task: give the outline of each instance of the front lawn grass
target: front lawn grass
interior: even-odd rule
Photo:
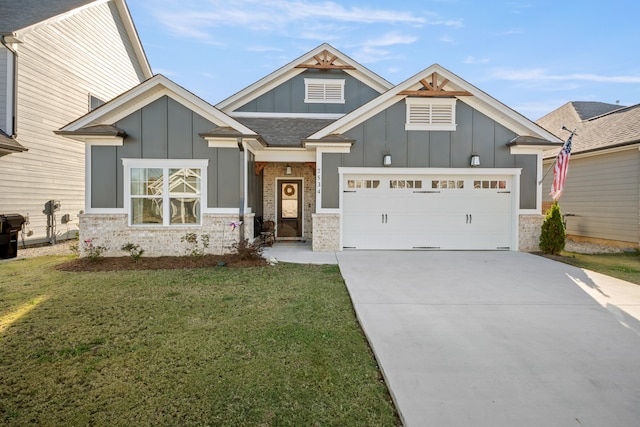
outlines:
[[[56,271],[55,266],[69,257],[43,257],[0,263],[0,424],[20,426],[101,425],[115,426],[150,425],[273,426],[392,426],[401,424],[371,352],[357,322],[338,267],[284,264],[272,267],[237,269],[222,268],[96,273],[75,273]]]
[[[640,284],[640,251],[636,251],[604,254],[585,254],[569,252],[562,252],[561,257],[556,257],[557,260],[580,268],[583,268],[614,277],[636,284]]]

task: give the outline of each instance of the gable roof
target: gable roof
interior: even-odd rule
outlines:
[[[576,134],[572,141],[572,154],[584,153],[636,144],[640,144],[640,104],[627,107],[619,107],[615,110],[574,123],[569,126],[564,125],[572,130],[576,128]],[[557,117],[563,117],[566,113],[568,103],[544,117],[544,123],[550,123],[561,129],[562,125],[558,121]],[[558,150],[545,151],[545,158],[554,158]]]
[[[553,133],[560,136],[563,126],[572,129],[574,129],[578,123],[625,107],[615,104],[596,102],[573,101],[567,103],[537,120],[536,123]]]
[[[366,104],[337,120],[323,129],[310,136],[309,139],[321,139],[330,135],[343,133],[370,118],[413,93],[423,90],[424,82],[435,77],[434,83],[437,83],[438,96],[453,96],[497,122],[521,136],[526,136],[544,140],[551,146],[562,142],[559,138],[464,80],[438,64],[434,64],[413,76]]]
[[[236,119],[258,133],[269,147],[293,147],[298,148],[302,146],[300,143],[310,135],[323,128],[334,121],[333,119],[284,118],[237,117]]]
[[[95,5],[113,1],[117,8],[135,53],[145,77],[149,78],[153,75],[150,66],[128,8],[124,0],[1,0],[0,31],[0,36],[12,36],[20,39],[21,35],[39,26],[65,18]]]
[[[391,83],[357,62],[327,43],[325,43],[308,52],[228,98],[217,104],[216,107],[228,113],[233,111],[295,76],[305,71],[304,65],[313,66],[321,61],[328,60],[337,68],[341,69],[371,87],[381,94],[393,87]]]
[[[224,113],[179,85],[162,75],[156,75],[63,127],[55,133],[70,137],[92,135],[113,136],[119,132],[112,124],[145,106],[166,95],[215,124],[220,128],[232,128],[238,135],[258,138],[257,134],[247,127]]]

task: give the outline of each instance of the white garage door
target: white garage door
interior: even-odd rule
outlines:
[[[402,176],[344,175],[343,197],[343,247],[362,249],[436,249],[451,250],[474,249],[510,249],[512,233],[512,176],[434,176],[424,175]]]

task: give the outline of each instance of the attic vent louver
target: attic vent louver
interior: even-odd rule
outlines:
[[[344,92],[345,80],[341,79],[309,79],[304,79],[305,85],[305,103],[345,103]]]
[[[428,99],[424,98],[406,98],[407,112],[407,121],[405,127],[406,130],[417,130],[452,131],[456,130],[455,115],[456,98],[443,98],[445,99],[432,98]]]

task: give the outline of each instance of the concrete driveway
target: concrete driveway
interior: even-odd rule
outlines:
[[[640,287],[532,255],[514,252],[457,252],[345,251],[336,255],[360,321],[373,349],[403,420],[405,426],[506,426],[565,426],[588,427],[640,425],[640,322],[629,313],[640,313]]]

